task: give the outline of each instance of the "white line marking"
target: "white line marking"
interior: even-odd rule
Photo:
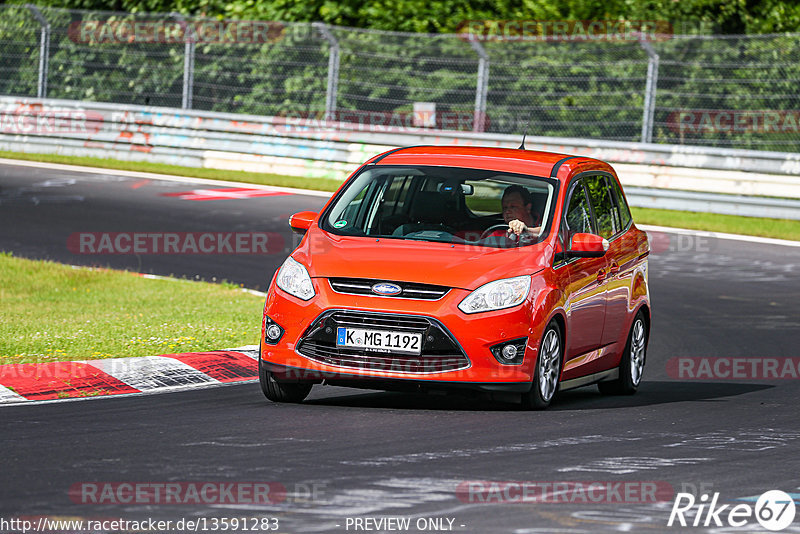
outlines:
[[[557,470],[560,472],[595,472],[615,474],[629,474],[644,470],[654,470],[665,467],[671,467],[679,465],[694,465],[701,462],[711,460],[711,458],[667,458],[645,457],[613,457],[594,460],[582,465],[560,468]]]
[[[247,182],[240,182],[168,175],[145,172],[90,167],[74,165],[60,164],[0,158],[0,164],[48,169],[53,170],[112,175],[177,182],[182,183],[218,186],[243,187],[244,184],[250,187],[267,191],[283,192],[301,195],[324,197],[329,198],[333,193],[331,192],[254,184]]]
[[[766,244],[795,247],[800,247],[800,241],[795,241],[734,234],[720,233],[709,231],[705,231],[688,229],[636,224],[636,227],[645,231],[650,231],[680,234],[712,238],[724,239]]]
[[[246,288],[240,288],[240,291],[264,298],[266,297],[266,292],[261,292],[254,290]]]
[[[642,436],[628,437],[607,436],[599,435],[589,435],[576,437],[564,437],[546,441],[501,445],[485,448],[470,448],[454,449],[443,451],[428,451],[403,454],[394,456],[365,458],[354,460],[343,460],[339,463],[347,465],[366,466],[370,467],[375,466],[396,465],[412,463],[418,463],[459,458],[469,458],[477,456],[523,453],[554,447],[563,447],[573,445],[597,444],[607,442],[613,443],[643,440]]]
[[[4,386],[0,385],[0,403],[13,402],[27,402],[26,398],[14,392],[8,388]]]

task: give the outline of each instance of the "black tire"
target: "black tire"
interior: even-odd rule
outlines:
[[[557,323],[553,321],[547,327],[544,332],[538,353],[531,390],[522,396],[522,405],[524,409],[535,410],[543,410],[549,406],[558,390],[561,367],[563,360],[563,336]],[[540,379],[542,373],[546,373],[544,380]]]
[[[647,324],[644,313],[640,310],[634,319],[618,369],[620,374],[617,379],[598,383],[598,389],[602,394],[611,395],[631,395],[637,392],[640,385],[646,359],[646,352],[649,335]]]
[[[272,373],[265,369],[259,357],[259,380],[262,391],[266,398],[273,402],[284,403],[300,403],[307,397],[311,390],[313,384],[300,382],[296,383],[280,382],[275,379]]]

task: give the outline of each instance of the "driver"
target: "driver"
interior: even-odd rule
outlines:
[[[508,224],[509,228],[507,232],[508,237],[516,236],[521,237],[537,237],[541,230],[541,221],[535,219],[531,210],[532,206],[532,200],[530,192],[525,188],[517,184],[509,186],[505,190],[501,202],[503,219]]]

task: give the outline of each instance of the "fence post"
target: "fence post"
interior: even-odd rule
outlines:
[[[475,35],[470,35],[468,43],[479,56],[476,90],[473,125],[473,132],[484,132],[486,125],[486,112],[489,72],[489,57],[483,46],[475,40]]]
[[[39,23],[41,27],[40,36],[40,45],[39,58],[38,75],[37,98],[47,98],[47,83],[49,56],[50,34],[50,26],[48,22],[37,6],[30,4],[25,4],[25,7],[30,10],[33,16]]]
[[[332,121],[336,119],[337,99],[338,89],[340,58],[340,49],[338,41],[325,23],[317,22],[312,24],[328,42],[330,47],[329,52],[328,73],[326,93],[325,114],[326,120]]]
[[[641,47],[645,50],[648,55],[648,64],[642,125],[641,142],[646,143],[651,143],[654,125],[654,116],[659,67],[659,56],[651,44],[646,39],[644,35],[641,35],[639,41]]]
[[[185,42],[182,98],[181,109],[192,109],[195,51],[196,41],[193,27],[188,23],[183,15],[177,12],[173,12],[169,14],[174,18],[183,26]]]

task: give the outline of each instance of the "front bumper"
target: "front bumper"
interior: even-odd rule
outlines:
[[[478,391],[486,393],[527,393],[531,387],[531,381],[519,382],[468,382],[448,380],[434,380],[428,379],[422,380],[409,377],[403,378],[367,377],[362,375],[345,372],[316,371],[300,368],[291,367],[270,363],[262,360],[263,369],[272,373],[282,382],[303,382],[324,383],[334,386],[406,392],[452,390]]]
[[[509,309],[468,315],[458,310],[457,306],[470,292],[453,288],[439,300],[420,300],[336,293],[326,279],[316,277],[313,281],[317,295],[309,301],[303,301],[285,293],[273,284],[267,294],[265,314],[285,331],[276,344],[266,344],[262,331],[261,358],[266,369],[283,376],[302,374],[306,380],[369,383],[363,386],[378,389],[391,389],[377,386],[382,381],[404,384],[459,387],[489,391],[529,391],[541,333],[538,329],[542,321],[530,312],[537,309],[530,297],[523,304]],[[409,356],[397,357],[391,365],[360,365],[352,356],[346,359],[320,356],[318,352],[309,350],[309,339],[323,335],[321,330],[336,324],[324,322],[338,312],[385,318],[425,320],[430,325],[440,327],[438,333],[427,329],[423,338],[423,353],[415,364]],[[522,363],[515,365],[500,364],[489,348],[499,343],[527,337]],[[391,355],[379,354],[364,356],[368,359],[392,361]],[[450,367],[433,364],[434,356],[450,358],[447,362]],[[380,329],[387,326],[379,324],[370,325],[368,320],[362,326]],[[453,343],[446,347],[446,337]]]

